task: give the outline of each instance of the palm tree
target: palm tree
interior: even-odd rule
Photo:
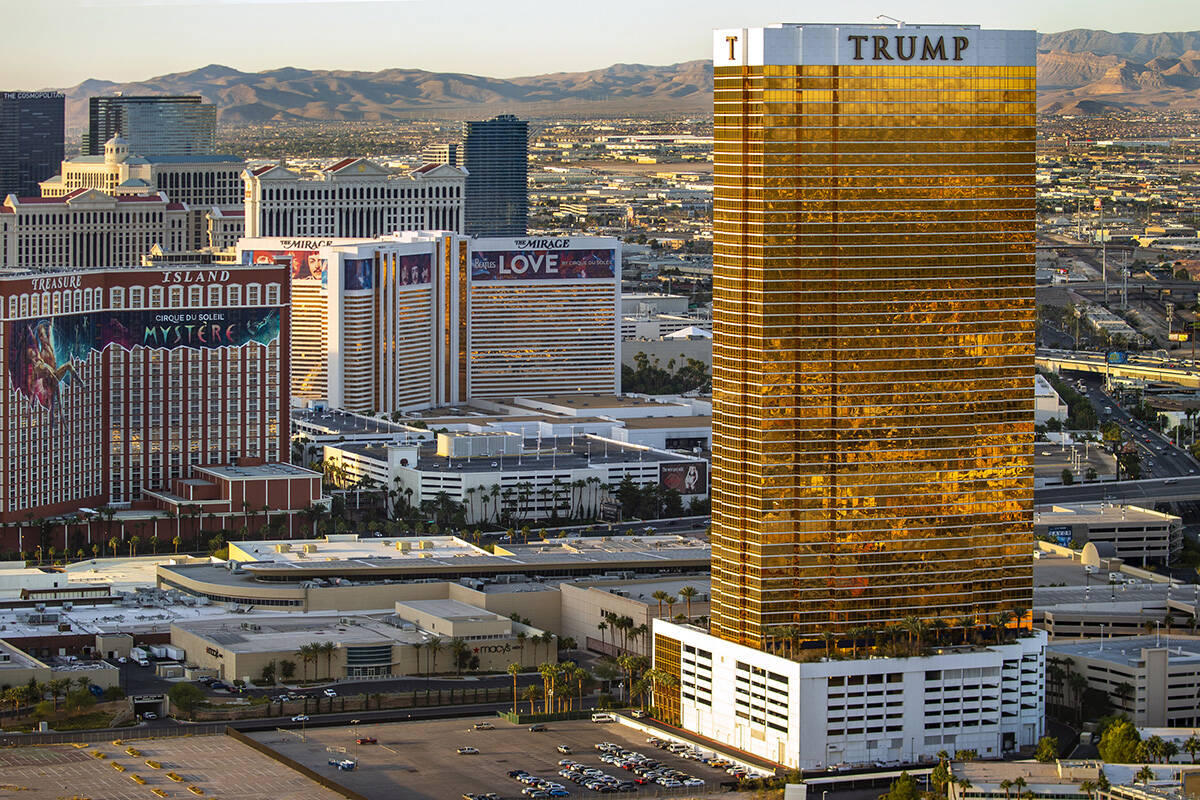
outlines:
[[[454,659],[454,663],[456,675],[461,676],[461,670],[465,654],[470,651],[464,640],[458,637],[454,637],[451,641],[449,647]]]
[[[541,693],[538,686],[535,684],[531,684],[525,688],[522,694],[522,699],[528,701],[530,705],[530,714],[534,714],[534,704],[539,698]]]
[[[517,714],[517,677],[521,671],[521,665],[518,663],[510,663],[507,668],[508,674],[512,677],[513,687],[512,697],[513,703],[513,714]]]
[[[1005,800],[1010,800],[1010,791],[1013,785],[1013,781],[1006,778],[999,782],[999,786],[1004,792]]]
[[[658,601],[658,617],[663,617],[663,607],[664,601],[669,597],[668,593],[662,590],[656,590],[651,595],[652,598]]]
[[[830,657],[831,653],[831,646],[836,640],[836,635],[829,631],[826,631],[821,634],[821,638],[824,642],[826,651],[826,658]]]
[[[52,696],[54,710],[57,710],[57,704],[59,697],[64,696],[69,689],[72,680],[59,678],[50,680],[45,686]]]
[[[1155,773],[1148,765],[1144,765],[1136,774],[1134,778],[1135,782],[1140,782],[1144,785],[1148,784],[1148,782],[1155,779]]]
[[[303,679],[307,682],[307,667],[309,663],[315,662],[317,658],[316,645],[311,643],[301,645],[294,653],[301,661],[303,666]]]
[[[440,637],[435,636],[426,643],[426,648],[429,654],[430,662],[430,669],[429,674],[433,675],[436,671],[436,665],[437,655],[441,650],[443,646],[442,641]]]
[[[966,798],[966,792],[974,786],[968,778],[964,777],[957,780],[956,782],[959,789],[959,794],[960,798]]]
[[[691,619],[692,615],[691,607],[692,599],[699,595],[699,591],[693,586],[688,585],[683,587],[679,590],[679,596],[683,598],[686,604],[686,613],[689,620]]]
[[[416,659],[416,667],[418,676],[421,672],[421,665],[420,652],[424,645],[422,642],[417,642],[412,645]]]
[[[327,677],[332,679],[332,672],[331,663],[332,657],[338,646],[333,642],[327,641],[320,644],[316,645],[316,652],[326,657],[327,665]]]
[[[606,649],[605,647],[606,643],[605,638],[605,634],[608,628],[607,622],[603,621],[598,623],[597,627],[601,635],[602,643],[602,650]]]
[[[140,537],[136,535],[129,537],[128,543],[131,559],[136,553],[137,546],[140,542]]]
[[[1086,796],[1088,800],[1092,800],[1093,794],[1097,787],[1096,783],[1090,780],[1080,781],[1079,788]]]
[[[528,636],[524,630],[516,632],[515,637],[518,643],[518,647],[521,651],[521,661],[524,662],[524,647],[528,637]]]
[[[680,600],[679,598],[673,595],[666,597],[665,602],[668,607],[668,618],[674,618],[673,605]]]
[[[1196,763],[1196,754],[1200,749],[1200,738],[1193,734],[1186,740],[1182,743],[1182,749],[1189,754],[1192,763]]]
[[[554,696],[554,683],[557,676],[557,666],[546,662],[538,666],[538,670],[541,675],[543,680],[544,704],[544,709],[545,713],[551,713],[551,706]]]

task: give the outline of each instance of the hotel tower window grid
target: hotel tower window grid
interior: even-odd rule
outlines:
[[[763,648],[781,626],[795,626],[806,636],[898,622],[908,616],[957,622],[991,619],[1001,610],[1021,611],[1031,603],[1033,342],[1035,318],[1033,288],[1035,67],[1031,66],[944,66],[911,63],[716,67],[715,73],[714,208],[713,634],[732,641]]]

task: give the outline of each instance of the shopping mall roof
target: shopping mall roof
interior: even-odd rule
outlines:
[[[209,566],[165,566],[159,569],[159,578],[170,580],[172,575],[221,587],[220,595],[231,595],[230,587],[254,585],[260,593],[266,583],[278,583],[279,588],[291,590],[298,584],[325,581],[335,585],[415,580],[455,580],[466,577],[516,581],[598,576],[613,572],[630,578],[637,574],[684,573],[709,566],[710,547],[700,539],[676,535],[566,538],[539,541],[524,545],[509,545],[493,554],[452,537],[361,538],[351,534],[340,541],[313,540],[231,543],[231,557],[239,562],[238,571]],[[305,542],[317,545],[311,553],[302,553]],[[286,552],[276,552],[276,545],[287,545]],[[251,558],[238,559],[238,551]]]
[[[218,620],[179,621],[177,627],[236,653],[267,652],[297,650],[303,645],[318,641],[331,641],[341,646],[366,646],[384,644],[410,644],[423,642],[427,637],[412,626],[400,627],[386,621],[394,615],[369,616],[341,614],[329,616],[302,615],[276,616],[262,616],[249,619],[226,618]]]

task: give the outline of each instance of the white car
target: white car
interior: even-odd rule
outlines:
[[[154,720],[158,718],[157,714],[153,712],[147,712],[143,714],[143,720]]]
[[[325,696],[330,698],[337,697],[337,693],[332,689],[326,688],[323,693]]]
[[[306,722],[310,720],[310,716],[302,714],[291,717],[291,722]]]

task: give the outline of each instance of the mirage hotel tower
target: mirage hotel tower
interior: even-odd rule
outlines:
[[[691,625],[655,622],[655,667],[668,674],[655,693],[659,714],[685,728],[790,767],[916,759],[943,750],[976,749],[984,759],[1035,743],[1041,732],[1044,634],[1030,630],[1033,477],[1035,33],[962,26],[787,25],[715,31],[712,609],[709,632]]]

